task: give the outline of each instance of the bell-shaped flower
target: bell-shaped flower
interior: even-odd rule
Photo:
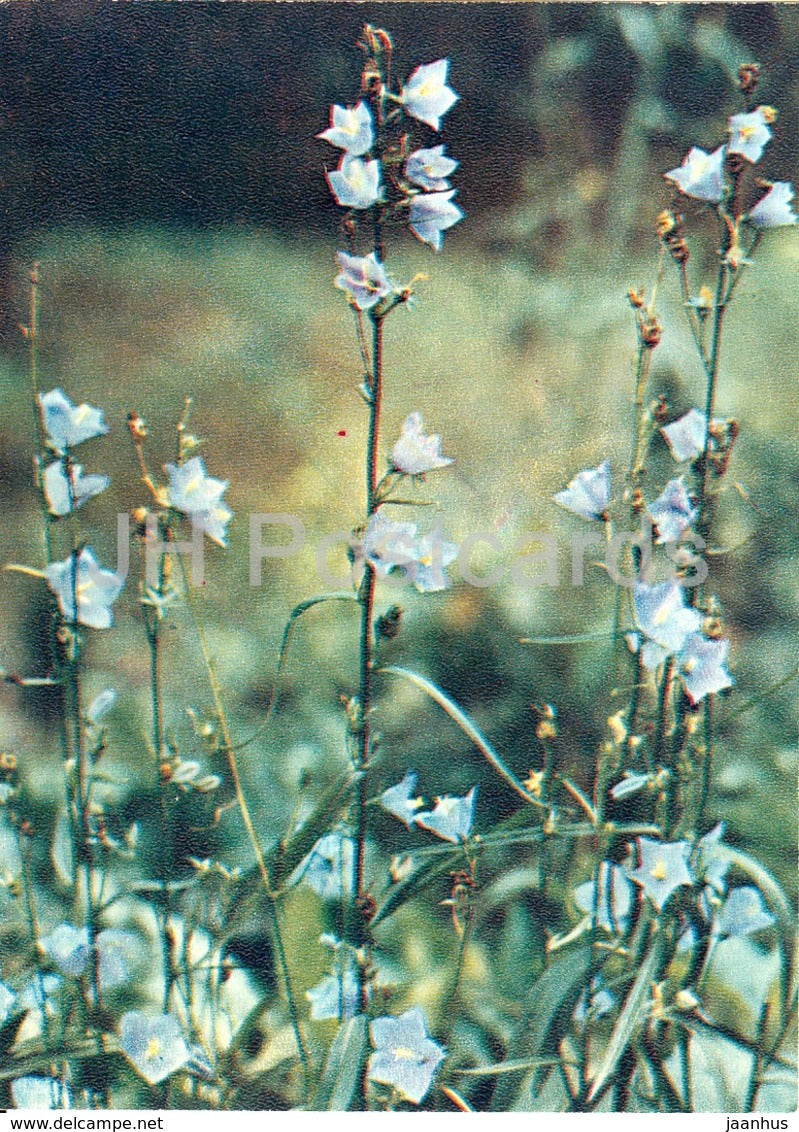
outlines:
[[[680,166],[664,174],[665,178],[674,183],[682,194],[707,202],[718,203],[721,199],[724,188],[724,164],[726,153],[726,146],[722,146],[710,154],[698,147],[692,147],[682,162]]]
[[[443,232],[451,227],[464,217],[464,212],[451,201],[457,190],[452,190],[445,192],[437,192],[417,194],[411,199],[409,226],[419,239],[433,247],[436,251],[440,250],[443,238]]]
[[[759,160],[766,145],[772,137],[772,133],[768,126],[769,117],[761,106],[753,111],[732,116],[729,121],[730,140],[728,146],[729,153],[740,155],[750,162],[755,163]]]
[[[597,925],[612,934],[625,933],[628,927],[633,898],[633,889],[623,869],[615,864],[603,860],[599,866],[597,882],[590,880],[578,886],[574,891],[574,899],[576,906],[588,916],[593,917],[595,912]]]
[[[385,269],[373,251],[364,257],[353,256],[343,252],[338,252],[337,256],[341,270],[335,281],[335,286],[345,291],[359,310],[368,311],[394,290]]]
[[[50,446],[60,455],[89,439],[107,433],[109,429],[104,420],[102,411],[85,403],[75,407],[60,388],[56,388],[39,396],[42,420]]]
[[[420,813],[416,816],[418,825],[446,841],[460,843],[468,838],[472,828],[477,787],[472,787],[464,797],[444,796],[436,798],[436,804],[433,810]]]
[[[222,501],[222,496],[227,489],[229,483],[207,475],[202,457],[194,457],[181,465],[169,463],[164,466],[169,477],[168,502],[171,507],[190,517],[193,523],[202,529],[211,540],[221,546],[227,546],[227,525],[234,514]]]
[[[698,409],[693,408],[671,424],[661,427],[660,431],[666,440],[673,457],[678,462],[695,461],[704,451],[707,427],[707,416]]]
[[[641,649],[641,660],[648,669],[655,669],[669,656],[681,651],[690,635],[698,631],[703,617],[699,611],[685,605],[685,589],[672,580],[652,585],[640,581],[635,583],[633,594],[636,620],[639,628],[645,639]]]
[[[66,471],[62,461],[55,461],[48,465],[43,474],[43,487],[49,511],[56,516],[64,516],[79,508],[86,502],[106,489],[110,483],[110,477],[103,475],[83,475],[82,465],[73,464]]]
[[[353,157],[360,157],[371,149],[374,139],[373,124],[371,111],[366,103],[359,101],[354,107],[330,106],[330,126],[316,136],[343,150]]]
[[[556,503],[586,520],[604,520],[610,501],[610,460],[605,461],[595,468],[582,471],[575,476],[564,490],[556,494],[553,498]]]
[[[459,97],[447,84],[449,59],[442,59],[433,63],[417,67],[412,73],[400,94],[400,100],[408,114],[436,130],[440,129],[440,120],[455,103]]]
[[[45,576],[49,586],[58,599],[60,610],[66,621],[94,628],[108,628],[113,624],[112,606],[123,588],[124,580],[121,576],[100,566],[90,548],[84,547],[78,555],[47,565]],[[77,596],[77,616],[75,606],[75,597]]]
[[[687,639],[679,657],[679,671],[686,694],[693,704],[700,702],[707,694],[714,694],[733,685],[733,680],[725,666],[730,642],[725,639],[711,639],[698,632],[690,635]]]
[[[437,526],[430,534],[423,536],[416,541],[411,550],[413,563],[407,567],[407,571],[416,589],[421,593],[439,592],[450,587],[450,581],[445,568],[457,559],[459,550],[457,545],[443,538],[441,530]]]
[[[396,1018],[386,1016],[373,1020],[370,1026],[370,1034],[374,1051],[369,1059],[368,1072],[369,1080],[393,1087],[403,1099],[415,1104],[420,1104],[429,1090],[438,1067],[446,1055],[444,1049],[429,1037],[423,1012],[415,1006]]]
[[[796,225],[799,219],[792,209],[790,202],[794,199],[794,191],[790,182],[775,182],[766,193],[748,213],[748,220],[757,228],[765,229],[782,226]]]
[[[728,937],[746,936],[775,924],[775,918],[766,908],[760,891],[752,886],[742,886],[731,889],[716,919],[716,927],[720,935]]]
[[[661,910],[673,892],[680,886],[693,886],[694,879],[689,868],[690,846],[686,840],[671,843],[657,841],[641,836],[637,841],[640,865],[629,873],[631,880],[640,885],[657,910]]]
[[[399,438],[391,451],[391,464],[394,470],[410,476],[421,475],[433,470],[453,464],[453,458],[444,457],[441,453],[441,438],[437,435],[426,436],[423,431],[423,421],[420,413],[414,412],[406,418]]]
[[[647,508],[649,514],[658,531],[656,543],[660,544],[678,542],[682,534],[694,522],[698,513],[691,501],[691,497],[681,477],[669,481],[660,497]]]
[[[418,149],[410,154],[405,164],[405,177],[413,184],[429,192],[445,191],[451,189],[448,179],[458,167],[459,162],[446,156],[444,144],[435,147]]]
[[[330,832],[319,839],[297,870],[299,877],[321,897],[327,900],[337,900],[350,891],[355,853],[354,841],[338,832]]]
[[[326,172],[326,178],[331,191],[338,204],[343,207],[358,209],[368,209],[380,199],[380,190],[381,172],[380,162],[376,160],[365,161],[361,158],[347,155],[342,158],[337,170]]]
[[[344,964],[342,968],[325,977],[314,987],[306,990],[306,997],[311,1004],[310,1017],[314,1020],[339,1019],[345,1022],[361,1011],[361,991],[356,962],[352,955],[338,954],[337,963]]]
[[[360,546],[355,549],[355,560],[365,558],[372,565],[379,576],[384,577],[397,567],[409,567],[414,563],[417,538],[417,524],[410,522],[397,522],[387,518],[384,507],[376,510],[369,520]]]
[[[694,864],[694,874],[717,893],[723,894],[726,886],[726,876],[731,862],[723,844],[723,839],[725,828],[724,822],[720,822],[698,840],[696,848],[696,858]]]
[[[416,824],[418,812],[423,806],[423,800],[415,794],[418,778],[417,773],[409,770],[401,781],[395,785],[384,790],[379,798],[382,808],[405,824],[410,829]]]
[[[40,940],[40,946],[43,952],[63,974],[76,977],[86,973],[90,958],[89,936],[86,928],[77,928],[67,923],[63,923],[47,936]],[[136,944],[136,939],[131,933],[114,929],[106,929],[97,935],[96,944],[99,961],[99,978],[101,989],[107,991],[126,981],[129,975],[128,961]]]
[[[119,1026],[121,1048],[139,1074],[151,1085],[156,1085],[185,1066],[191,1060],[191,1052],[177,1017],[171,1013],[151,1016],[139,1011],[129,1011],[122,1016]]]
[[[67,1109],[72,1108],[72,1095],[69,1086],[55,1078],[29,1075],[17,1078],[11,1082],[11,1095],[14,1107],[19,1109],[44,1110]]]

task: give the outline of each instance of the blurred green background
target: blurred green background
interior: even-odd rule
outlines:
[[[207,585],[197,594],[238,736],[257,726],[273,689],[279,639],[292,606],[321,590],[313,550],[323,534],[349,530],[362,519],[365,413],[351,319],[334,281],[339,216],[322,176],[335,157],[314,135],[327,124],[329,103],[356,101],[360,55],[353,44],[367,19],[393,33],[399,72],[447,55],[460,101],[446,118],[441,138],[461,164],[455,179],[467,219],[447,235],[440,257],[401,231],[387,248],[391,274],[400,281],[425,272],[415,306],[387,322],[384,451],[387,455],[406,414],[418,409],[457,462],[418,490],[453,538],[491,530],[504,549],[485,553],[484,566],[511,565],[514,540],[526,531],[554,531],[564,540],[558,587],[465,586],[429,597],[403,590],[404,624],[385,659],[421,670],[464,705],[521,777],[542,761],[531,703],[552,702],[559,711],[558,765],[587,785],[606,717],[626,702],[613,694],[608,645],[524,647],[520,637],[610,631],[615,591],[602,570],[588,569],[585,587],[571,587],[567,537],[585,528],[550,499],[579,470],[611,458],[617,494],[631,449],[634,329],[625,291],[653,282],[658,250],[652,222],[671,197],[661,176],[694,144],[714,149],[736,104],[737,65],[756,59],[764,70],[760,96],[781,112],[761,173],[779,180],[795,179],[799,110],[799,12],[790,5],[112,4],[11,2],[0,9],[0,106],[4,219],[0,448],[4,560],[40,565],[42,549],[31,477],[30,409],[23,338],[28,265],[38,260],[42,279],[42,384],[103,407],[113,432],[80,450],[86,470],[111,473],[113,489],[80,512],[87,537],[105,564],[115,562],[115,514],[146,501],[124,423],[134,409],[150,423],[149,458],[154,469],[174,456],[175,427],[188,394],[208,472],[231,481],[227,498],[236,513],[228,552],[207,545]],[[794,230],[770,232],[738,291],[725,332],[718,410],[741,424],[726,491],[720,501],[710,582],[724,609],[736,688],[718,703],[719,750],[711,812],[728,821],[728,839],[753,851],[794,891],[797,681],[772,688],[798,669],[799,563],[796,324],[799,313],[799,238]],[[282,836],[301,790],[306,804],[347,764],[341,698],[356,689],[356,620],[345,606],[313,610],[297,627],[279,712],[269,731],[242,759],[265,841]],[[459,731],[416,691],[384,681],[379,694],[377,789],[416,767],[426,796],[481,786],[476,828],[488,828],[510,798]],[[136,597],[135,570],[119,603],[114,632],[91,634],[89,694],[111,684],[121,692],[105,756],[125,818],[147,820],[152,767],[147,747],[148,660]],[[53,700],[6,687],[0,701],[5,747],[16,752],[44,808],[59,798]],[[166,631],[166,721],[184,758],[203,751],[186,711],[211,712],[190,619],[178,608]],[[46,668],[47,614],[40,583],[8,574],[0,580],[0,664],[8,671],[39,674]],[[665,394],[674,416],[705,400],[673,273],[667,272],[660,303],[665,337],[654,358],[652,392]],[[265,562],[262,587],[248,583],[248,513],[294,513],[307,528],[307,547],[293,558]],[[235,813],[211,830],[187,825],[175,859],[214,852],[246,865]],[[688,208],[693,288],[711,281],[717,237],[711,217]],[[378,815],[374,836],[392,851],[404,844],[402,827]],[[659,444],[648,480],[656,494],[675,466]],[[413,960],[432,979],[428,956]]]

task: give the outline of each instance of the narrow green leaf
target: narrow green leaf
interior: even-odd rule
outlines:
[[[361,772],[351,772],[331,786],[317,804],[312,814],[301,827],[267,854],[266,863],[275,890],[287,880],[320,838],[336,824],[343,811],[349,806],[353,789],[362,777]]]
[[[428,858],[405,880],[389,889],[387,896],[371,922],[372,928],[386,919],[421,891],[463,861],[463,849],[453,847],[448,853],[432,858]]]
[[[494,748],[456,702],[437,686],[424,677],[410,670],[395,666],[380,668],[380,672],[395,675],[407,680],[424,692],[446,712],[474,744],[483,756],[502,779],[525,801],[534,805],[542,805],[524,787],[506,765]]]
[[[311,1108],[316,1111],[347,1111],[354,1107],[362,1108],[362,1100],[360,1089],[364,1066],[368,1049],[368,1021],[364,1015],[358,1015],[341,1025],[331,1047]]]
[[[596,1097],[614,1073],[620,1059],[636,1035],[645,1017],[644,1007],[652,984],[661,965],[665,944],[664,936],[660,934],[655,939],[640,967],[636,978],[628,994],[618,1018],[600,1066],[596,1074],[588,1096],[589,1103]]]
[[[554,1066],[560,1063],[560,1059],[556,1057],[514,1060],[483,1066],[464,1068],[452,1068],[448,1072],[466,1076],[493,1076],[520,1071]]]
[[[560,1040],[568,1027],[571,1014],[589,975],[593,958],[591,945],[581,945],[559,955],[532,984],[525,999],[522,1015],[508,1043],[508,1049],[514,1053],[514,1062],[539,1061],[543,1058],[542,1067],[547,1067],[551,1058],[557,1059],[557,1051]],[[510,1109],[519,1084],[513,1077],[514,1070],[524,1071],[520,1064],[500,1075],[490,1106],[493,1111],[506,1112]]]

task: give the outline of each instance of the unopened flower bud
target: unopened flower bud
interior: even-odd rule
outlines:
[[[127,416],[127,421],[131,435],[135,443],[142,443],[148,435],[146,423],[135,411],[130,411]]]
[[[757,108],[760,113],[767,124],[773,124],[776,120],[778,116],[778,112],[774,107],[767,105],[762,105]]]
[[[759,77],[759,65],[756,63],[749,63],[740,65],[738,72],[738,80],[739,88],[744,95],[748,95],[753,93],[758,85]]]

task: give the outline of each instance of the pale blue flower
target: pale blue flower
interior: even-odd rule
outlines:
[[[342,972],[326,976],[314,987],[306,991],[306,997],[311,1003],[311,1019],[320,1020],[336,1018],[345,1021],[351,1018],[361,1010],[361,993],[357,969],[351,961]]]
[[[391,460],[392,469],[411,476],[422,475],[433,470],[453,464],[453,458],[444,457],[441,453],[441,438],[437,435],[426,436],[423,431],[423,421],[420,413],[414,412],[407,417],[402,427],[400,437],[392,449]]]
[[[768,127],[767,118],[762,109],[759,107],[753,111],[732,116],[729,120],[730,141],[728,147],[729,153],[740,155],[750,162],[755,163],[759,160],[766,145],[773,135]]]
[[[380,190],[381,172],[380,162],[376,160],[364,161],[361,157],[343,156],[337,170],[327,172],[326,176],[331,192],[339,205],[347,208],[368,209],[380,199]]]
[[[669,656],[681,651],[690,635],[698,630],[702,620],[701,612],[685,605],[685,589],[673,581],[651,585],[638,581],[634,587],[634,605],[637,624],[646,639],[641,647],[641,660],[648,669],[655,669]]]
[[[598,902],[596,898],[596,885],[594,880],[590,880],[578,886],[574,891],[574,900],[577,907],[587,915],[593,917],[596,903],[596,924],[611,934],[623,933],[627,930],[633,899],[633,889],[623,869],[615,864],[605,861],[599,864],[598,877]]]
[[[665,178],[673,182],[683,194],[707,202],[718,203],[723,195],[724,185],[724,162],[726,154],[726,147],[722,146],[712,153],[708,153],[698,147],[692,147],[680,166],[664,174]]]
[[[202,457],[194,457],[181,465],[168,463],[164,467],[170,479],[168,494],[169,505],[189,517],[212,541],[221,546],[227,546],[227,525],[234,514],[221,499],[229,483],[207,475]]]
[[[794,212],[790,203],[794,197],[794,192],[791,183],[785,182],[775,182],[768,191],[748,213],[748,220],[758,228],[765,229],[781,226],[795,225],[799,222],[799,218]]]
[[[658,531],[656,543],[661,544],[679,541],[682,534],[696,519],[698,513],[691,501],[691,497],[681,477],[668,482],[663,492],[647,509],[650,516]]]
[[[436,528],[429,534],[418,539],[412,548],[413,563],[407,567],[408,574],[417,590],[421,593],[439,592],[448,588],[451,584],[445,568],[457,559],[459,550],[457,545],[443,538],[440,529]]]
[[[729,648],[729,641],[725,639],[710,639],[699,633],[693,633],[687,640],[679,656],[679,671],[687,695],[693,704],[700,702],[707,694],[714,694],[731,686],[734,681],[726,669],[725,664]]]
[[[177,1017],[173,1014],[149,1015],[139,1011],[130,1011],[123,1015],[119,1024],[121,1048],[139,1074],[151,1085],[157,1084],[185,1066],[190,1059],[191,1053]]]
[[[673,892],[680,886],[693,886],[694,879],[689,868],[690,845],[687,841],[661,842],[644,837],[639,837],[637,842],[640,865],[630,873],[630,878],[636,883],[640,885],[657,910],[661,910]]]
[[[410,154],[405,164],[405,176],[413,184],[429,192],[445,191],[451,188],[448,179],[458,167],[458,161],[445,156],[445,145],[440,145],[435,147],[419,149]]]
[[[723,841],[725,827],[724,822],[720,822],[698,840],[696,849],[695,874],[714,890],[718,893],[723,893],[725,889],[725,878],[730,865],[729,857],[724,850]]]
[[[49,511],[56,516],[64,516],[79,508],[86,502],[106,489],[110,483],[110,477],[103,475],[92,475],[84,476],[82,465],[72,464],[67,474],[61,461],[55,461],[48,465],[43,474],[43,487]]]
[[[62,976],[51,974],[38,974],[31,979],[21,990],[18,997],[18,1004],[24,1011],[31,1011],[35,1010],[41,1012],[52,1005],[51,1001],[63,982]]]
[[[0,1026],[2,1026],[10,1015],[12,1008],[17,998],[16,994],[7,986],[0,981]]]
[[[63,561],[52,563],[46,567],[45,576],[49,586],[57,598],[63,616],[69,622],[75,622],[92,628],[107,628],[113,624],[112,606],[123,588],[124,580],[121,576],[100,566],[90,548],[84,547],[76,558],[71,556]],[[75,608],[75,593],[77,593],[77,619]]]
[[[423,242],[427,243],[437,251],[441,248],[443,237],[442,233],[463,218],[465,213],[451,201],[457,190],[451,190],[447,192],[435,192],[415,195],[411,201],[409,225],[414,234]]]
[[[386,1016],[373,1020],[370,1026],[370,1034],[374,1051],[369,1060],[368,1077],[371,1081],[392,1086],[404,1100],[417,1104],[421,1103],[429,1090],[438,1067],[446,1055],[444,1049],[429,1037],[423,1012],[415,1006],[397,1018]]]
[[[330,117],[331,125],[316,136],[345,151],[351,156],[358,157],[369,151],[373,143],[374,138],[372,116],[370,109],[362,100],[352,108],[333,105],[330,109]]]
[[[356,551],[356,557],[366,558],[372,565],[379,576],[384,577],[397,567],[409,567],[414,561],[414,551],[417,540],[417,524],[410,522],[398,522],[388,519],[382,506],[374,512],[366,527],[361,545]]]
[[[40,940],[40,946],[43,952],[63,974],[77,977],[86,974],[90,958],[89,937],[86,928],[77,928],[64,922],[47,936]],[[115,929],[107,929],[97,934],[96,945],[99,957],[99,977],[101,989],[108,991],[126,981],[130,974],[128,961],[136,944],[136,939],[131,933]]]
[[[55,1078],[32,1076],[24,1076],[11,1082],[11,1092],[14,1106],[19,1109],[51,1110],[58,1109],[68,1109],[72,1107],[72,1097],[70,1087]]]
[[[693,408],[680,418],[660,429],[669,446],[672,455],[677,462],[695,461],[704,451],[707,427],[707,416],[697,408]]]
[[[61,389],[57,388],[39,396],[43,423],[50,445],[59,455],[85,441],[108,432],[110,428],[104,423],[103,412],[85,403],[75,407]]]
[[[352,839],[336,832],[330,832],[319,839],[299,867],[298,872],[302,881],[307,884],[322,898],[328,900],[337,900],[350,891],[351,886],[355,849]]]
[[[455,103],[459,97],[447,84],[449,59],[442,59],[433,63],[417,67],[412,73],[408,81],[402,89],[400,99],[407,113],[430,126],[435,130],[439,130],[440,120]]]
[[[362,311],[368,311],[389,294],[393,289],[383,265],[373,251],[364,257],[353,256],[339,251],[337,255],[341,270],[335,281],[335,286],[347,292],[358,309]]]
[[[584,990],[573,1011],[573,1020],[583,1029],[586,1024],[602,1018],[611,1012],[616,1002],[615,996],[607,989],[601,976],[599,975],[591,981],[590,995]]]
[[[116,690],[112,688],[107,688],[92,700],[86,713],[87,721],[96,726],[104,717],[116,704],[118,697]]]
[[[557,504],[587,520],[597,520],[604,519],[610,502],[611,483],[610,478],[610,461],[606,460],[595,468],[582,471],[575,476],[564,490],[556,494],[553,499]]]
[[[724,936],[730,937],[745,936],[769,927],[775,923],[775,917],[767,910],[760,891],[752,886],[739,886],[730,891],[717,917],[716,926],[719,933]]]
[[[460,843],[468,838],[472,829],[477,788],[473,786],[465,796],[442,796],[436,798],[436,804],[433,810],[422,812],[417,815],[417,825],[452,843]]]
[[[401,781],[395,785],[384,790],[380,797],[380,804],[386,811],[402,822],[410,829],[416,822],[419,810],[423,805],[423,800],[415,794],[418,778],[417,773],[409,770]]]

